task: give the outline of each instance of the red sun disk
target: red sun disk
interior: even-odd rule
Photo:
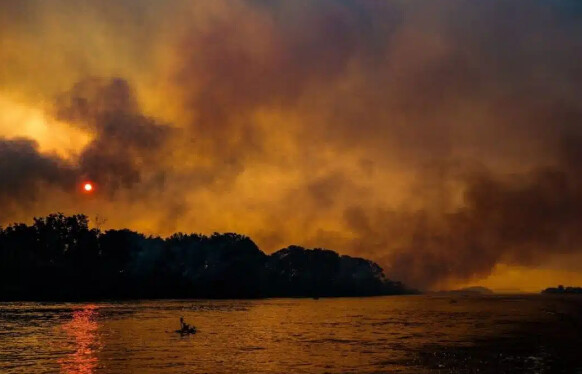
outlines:
[[[85,182],[83,185],[83,191],[87,193],[89,193],[93,191],[94,187],[92,183],[90,182]]]

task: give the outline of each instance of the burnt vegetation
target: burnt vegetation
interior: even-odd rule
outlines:
[[[369,260],[339,255],[334,251],[322,249],[307,249],[296,246],[287,247],[269,255],[263,253],[249,237],[232,233],[205,235],[177,233],[167,238],[148,236],[127,229],[103,231],[90,227],[87,215],[67,216],[59,213],[35,219],[32,225],[18,223],[0,229],[0,300],[63,300],[153,298],[225,298],[366,296],[410,293],[401,283],[386,279],[380,266]]]

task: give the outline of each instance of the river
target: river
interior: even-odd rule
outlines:
[[[190,300],[72,303],[0,303],[0,373],[13,374],[48,373],[86,374],[101,373],[488,373],[559,373],[582,373],[582,358],[578,352],[582,342],[582,298],[534,295],[524,296],[480,296],[462,297],[418,295],[368,298],[233,300]],[[197,335],[181,336],[176,333],[180,316],[198,328]]]

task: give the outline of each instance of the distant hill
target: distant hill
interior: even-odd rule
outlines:
[[[491,290],[496,294],[503,294],[507,295],[516,294],[524,294],[528,292],[515,288],[506,288],[504,289],[497,289]]]
[[[175,298],[236,298],[365,296],[413,293],[400,282],[388,280],[379,265],[367,259],[340,255],[333,251],[324,249],[307,249],[293,245],[267,256],[249,237],[232,233],[206,235],[178,233],[166,238],[147,236],[127,229],[103,231],[88,228],[88,218],[83,215],[66,216],[62,214],[54,214],[41,218],[35,218],[33,225],[15,224],[0,230],[0,300],[49,300]]]
[[[479,286],[472,286],[474,287],[469,287],[460,289],[452,290],[446,290],[435,292],[438,294],[451,294],[460,295],[458,294],[464,295],[462,294],[469,295],[488,295],[493,294],[495,293],[491,290],[487,288]]]
[[[485,287],[477,286],[472,286],[474,287],[469,287],[458,290],[460,292],[469,293],[488,294],[494,294],[494,292],[492,290]]]
[[[551,288],[547,288],[540,293],[545,294],[582,294],[582,287],[565,287],[561,285],[555,288],[549,287]]]

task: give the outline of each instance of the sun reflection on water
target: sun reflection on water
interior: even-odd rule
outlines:
[[[97,367],[98,361],[96,354],[100,347],[97,335],[98,324],[96,320],[97,312],[97,306],[93,305],[88,305],[81,309],[73,312],[72,320],[62,325],[62,329],[70,339],[75,351],[58,361],[61,367],[61,373],[72,374],[92,374]]]

